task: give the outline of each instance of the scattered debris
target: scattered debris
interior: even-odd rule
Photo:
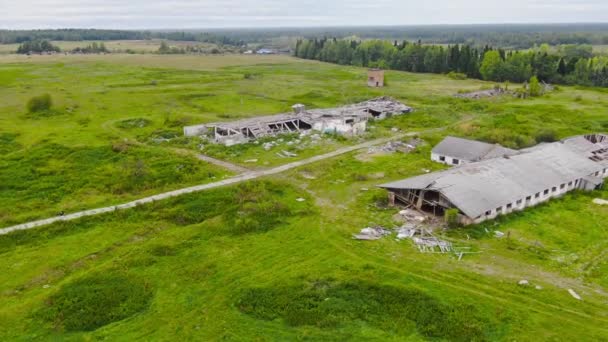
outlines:
[[[454,95],[454,96],[458,98],[473,99],[477,99],[484,98],[493,97],[505,94],[510,93],[510,92],[502,88],[492,88],[494,89],[476,91],[465,93],[458,94]]]
[[[272,142],[266,142],[268,143],[264,143],[263,146],[264,150],[268,151],[272,149],[272,147],[276,146],[276,143]]]
[[[248,163],[257,163],[258,161],[258,159],[248,159],[250,160],[246,160],[243,162]]]
[[[313,180],[317,178],[312,174],[308,172],[301,172],[300,174],[303,178],[311,180]]]
[[[439,253],[447,253],[452,251],[452,245],[450,242],[441,240],[435,237],[423,237],[419,238],[415,237],[412,239],[417,246],[419,250],[424,253],[428,252],[433,253],[437,252],[435,248],[439,248]]]
[[[362,188],[359,190],[364,191],[369,191],[369,188]]]
[[[500,231],[495,231],[494,234],[495,232],[495,237],[497,238],[501,238],[505,236],[505,233],[504,233]]]
[[[542,286],[538,285],[536,285],[535,288],[537,290],[541,290],[544,288]]]
[[[423,142],[419,139],[413,139],[406,143],[399,141],[392,141],[380,146],[374,146],[369,148],[368,151],[369,154],[378,153],[393,153],[395,152],[408,153],[415,149],[419,145]]]
[[[44,287],[42,288],[47,289],[51,287],[49,284],[46,284],[42,286]]]
[[[359,234],[355,235],[353,235],[353,238],[359,240],[378,240],[385,236],[391,235],[393,233],[392,232],[380,226],[375,226],[377,227],[370,227],[362,229]]]
[[[427,217],[421,214],[417,211],[412,209],[406,209],[399,212],[399,216],[400,214],[406,221],[415,222],[421,223],[426,221]]]
[[[606,200],[600,199],[598,198],[593,200],[593,203],[599,205],[608,205],[608,201]]]
[[[297,157],[298,155],[294,153],[283,150],[280,152],[275,154],[278,156],[284,158],[288,158]]]
[[[400,228],[398,228],[397,233],[397,239],[400,240],[405,239],[409,239],[413,238],[415,234],[420,233],[419,229],[414,225],[412,224],[406,224]]]
[[[529,285],[529,281],[524,279],[525,280],[520,280],[518,283],[518,285],[523,286],[527,286]]]
[[[297,198],[296,201],[299,202],[303,202],[306,200],[303,198]]]
[[[570,289],[568,289],[569,294],[574,298],[578,300],[582,300],[582,299],[574,290]]]

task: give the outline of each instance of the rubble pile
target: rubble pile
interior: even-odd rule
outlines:
[[[385,236],[388,236],[392,234],[392,232],[380,226],[375,226],[377,227],[368,227],[361,230],[359,234],[354,235],[353,238],[359,240],[378,240]]]
[[[501,88],[493,88],[495,89],[476,91],[471,92],[467,93],[457,94],[454,96],[458,98],[473,99],[477,99],[484,98],[493,97],[501,95],[508,93],[509,92]]]
[[[378,153],[393,153],[398,152],[405,153],[409,153],[415,149],[419,145],[423,142],[419,139],[412,139],[406,143],[399,141],[395,141],[389,142],[384,145],[378,146],[369,147],[368,152],[369,154]]]

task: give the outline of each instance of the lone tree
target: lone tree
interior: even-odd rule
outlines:
[[[37,96],[30,99],[27,103],[27,110],[31,113],[42,112],[50,110],[52,106],[52,99],[50,95],[48,94],[42,94],[44,95]]]
[[[529,86],[529,95],[533,97],[536,97],[542,95],[542,88],[537,77],[533,75],[530,79]]]

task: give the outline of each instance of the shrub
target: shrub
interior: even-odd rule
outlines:
[[[529,95],[533,97],[541,96],[543,91],[538,79],[535,75],[530,78],[529,85]]]
[[[460,225],[459,218],[458,220],[459,213],[458,209],[453,208],[451,209],[446,210],[444,216],[445,216],[445,220],[449,227],[452,228],[458,227]]]
[[[48,111],[52,108],[52,97],[48,94],[42,94],[44,95],[37,96],[30,99],[27,103],[27,108],[28,112],[33,113]]]
[[[452,71],[447,74],[448,77],[454,80],[463,80],[467,79],[467,75],[463,73],[460,73]]]
[[[129,119],[120,121],[116,123],[116,127],[124,129],[144,128],[153,123],[149,120],[144,118],[132,118],[134,119]]]
[[[557,133],[553,130],[542,130],[537,134],[535,138],[537,142],[537,143],[546,142],[553,142],[557,141]]]
[[[37,314],[43,320],[54,325],[56,329],[71,331],[91,331],[110,323],[122,320],[142,311],[147,308],[152,297],[152,291],[149,285],[137,278],[115,275],[98,275],[74,281],[63,286],[59,291],[48,298],[45,305]]]

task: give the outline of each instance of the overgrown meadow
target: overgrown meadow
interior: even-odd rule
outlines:
[[[453,98],[457,92],[494,86],[490,83],[432,75],[388,72],[389,87],[382,89],[365,88],[366,70],[281,57],[212,56],[40,56],[30,59],[8,56],[0,58],[0,221],[5,225],[118,202],[229,177],[233,173],[196,159],[200,152],[257,170],[390,134],[394,127],[403,132],[417,132],[427,143],[410,154],[371,154],[364,150],[316,163],[269,178],[162,201],[130,210],[0,236],[0,340],[174,339],[226,340],[600,340],[608,338],[606,231],[608,208],[592,204],[594,197],[608,198],[608,192],[575,193],[533,209],[481,225],[439,233],[441,237],[475,252],[460,260],[454,255],[422,254],[409,242],[388,238],[373,242],[357,242],[350,237],[362,228],[377,224],[393,228],[395,210],[386,207],[386,194],[375,185],[443,168],[429,160],[430,148],[447,134],[466,136],[519,148],[547,140],[608,129],[608,94],[602,90],[564,87],[540,98],[522,100],[509,97],[469,100]],[[281,158],[275,154],[298,137],[286,137],[277,150],[265,151],[260,142],[225,149],[181,136],[182,125],[285,112],[298,102],[313,108],[341,105],[382,95],[392,96],[415,108],[415,113],[375,123],[367,136],[355,140],[324,137],[321,143],[299,149],[297,158]],[[48,93],[52,99],[51,109],[31,113],[26,107],[30,98]],[[572,299],[566,289],[574,289],[584,300]],[[495,229],[508,234],[508,239],[496,239]],[[516,284],[526,278],[531,286]]]

